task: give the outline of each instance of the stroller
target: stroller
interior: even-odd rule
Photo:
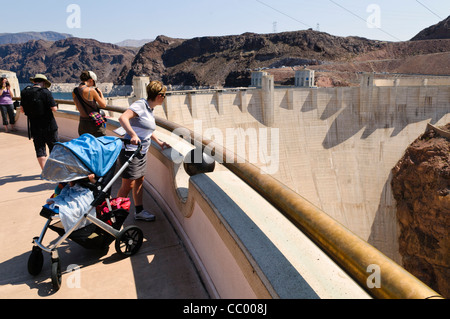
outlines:
[[[90,198],[94,198],[86,210],[81,212],[72,224],[62,223],[62,216],[57,207],[53,207],[47,204],[43,206],[40,215],[48,219],[39,237],[33,238],[33,248],[28,261],[28,272],[35,277],[41,272],[43,265],[43,251],[51,254],[51,276],[53,288],[56,292],[60,289],[62,280],[60,262],[57,248],[68,238],[87,249],[105,250],[115,239],[115,247],[118,254],[125,257],[131,256],[138,252],[143,242],[143,232],[138,226],[128,226],[121,230],[123,224],[128,215],[128,210],[123,208],[113,209],[111,205],[111,187],[132,160],[141,151],[141,145],[115,175],[116,162],[122,147],[122,142],[128,142],[117,137],[105,136],[96,138],[89,134],[84,134],[78,138],[65,143],[57,143],[54,147],[41,174],[43,179],[60,183],[76,182],[89,189],[92,193]],[[42,242],[48,228],[56,232],[60,236],[54,245],[44,246]],[[99,179],[94,183],[88,182],[86,177],[93,174]],[[99,215],[97,208],[102,205],[109,207]]]

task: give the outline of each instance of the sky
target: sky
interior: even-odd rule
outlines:
[[[303,30],[311,28],[337,36],[359,36],[374,40],[391,41],[407,41],[423,29],[441,21],[450,15],[450,0],[315,0],[311,1],[295,0],[186,0],[132,0],[126,1],[110,0],[82,1],[68,0],[19,0],[2,2],[2,29],[0,33],[13,33],[31,31],[52,31],[71,34],[76,37],[95,39],[102,42],[115,43],[128,39],[154,39],[159,35],[187,39],[206,36],[238,35],[246,32],[269,33]]]

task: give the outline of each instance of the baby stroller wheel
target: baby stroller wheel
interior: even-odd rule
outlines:
[[[142,244],[143,240],[143,232],[139,227],[135,226],[128,226],[120,232],[116,240],[115,245],[116,251],[121,255],[127,257],[131,256],[138,252]]]
[[[55,292],[59,290],[61,286],[62,280],[61,270],[59,258],[55,259],[52,258],[52,262],[51,277],[53,288],[55,291]]]
[[[33,248],[28,260],[28,271],[31,275],[35,276],[37,275],[41,272],[43,265],[43,254],[41,248],[37,246],[33,246]]]

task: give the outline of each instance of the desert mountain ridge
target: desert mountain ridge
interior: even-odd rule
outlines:
[[[438,75],[450,75],[450,32],[448,28],[450,16],[439,23],[422,31],[410,41],[398,42],[386,42],[351,36],[347,37],[334,36],[324,32],[308,30],[266,34],[246,33],[240,35],[199,37],[190,39],[176,39],[162,35],[138,48],[124,47],[95,40],[69,37],[53,41],[43,40],[32,40],[25,43],[12,43],[0,45],[0,69],[10,70],[17,73],[20,82],[28,82],[29,77],[37,73],[45,73],[51,81],[59,83],[75,83],[83,70],[92,70],[97,73],[100,81],[131,85],[132,76],[145,75],[171,85],[183,87],[227,87],[250,86],[251,70],[264,69],[273,74],[278,84],[292,84],[294,70],[305,67],[316,70],[317,86],[345,86],[354,85],[358,82],[356,74],[363,72],[396,73]]]

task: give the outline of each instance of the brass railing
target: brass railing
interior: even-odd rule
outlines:
[[[156,121],[158,126],[171,132],[176,131],[190,132],[190,136],[182,136],[186,140],[195,145],[200,145],[204,148],[208,146],[209,150],[214,149],[216,159],[256,191],[275,207],[312,240],[361,286],[369,294],[375,298],[418,299],[443,298],[440,295],[370,244],[360,238],[311,203],[282,183],[268,174],[262,174],[260,169],[247,161],[237,160],[236,155],[210,140],[204,139],[191,130],[157,116]],[[372,269],[380,269],[380,287],[370,288],[368,283],[372,274]],[[107,106],[105,110],[122,113],[127,108],[121,107]],[[57,103],[74,105],[74,101],[57,100]]]

